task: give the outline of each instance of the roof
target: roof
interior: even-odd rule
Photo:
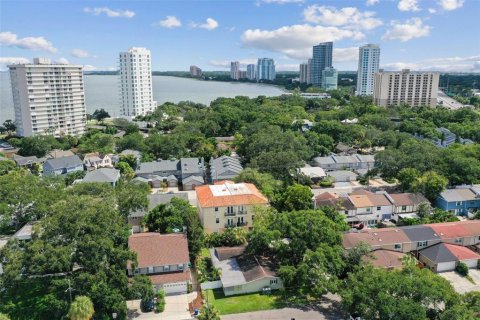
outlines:
[[[396,194],[389,194],[389,195],[394,201],[394,205],[399,206],[409,206],[418,205],[422,203],[427,202],[428,204],[428,201],[422,194],[418,193],[400,193]]]
[[[228,183],[223,184],[199,186],[195,189],[197,197],[198,203],[201,207],[217,207],[237,205],[244,205],[267,204],[269,200],[263,195],[262,195],[254,185],[250,183],[240,183],[236,184]]]
[[[464,224],[439,223],[434,224],[429,225],[441,239],[448,239],[461,238],[471,236],[471,231],[466,228]],[[477,227],[480,228],[480,223],[478,223]],[[480,234],[480,229],[478,229],[478,233]]]
[[[348,249],[353,247],[362,242],[363,242],[371,246],[379,246],[410,242],[409,237],[399,228],[385,228],[381,229],[367,229],[367,230],[355,233],[348,233],[344,234],[343,238],[343,242],[344,248]]]
[[[82,161],[77,155],[72,155],[74,156],[71,156],[56,158],[47,159],[44,164],[49,166],[54,170],[66,168],[79,166],[83,166],[83,162]]]
[[[178,198],[183,199],[188,201],[188,194],[186,193],[167,193],[165,194],[151,194],[147,195],[148,203],[148,208],[144,210],[138,210],[129,214],[129,217],[142,217],[146,215],[149,211],[161,204],[163,204],[170,203],[173,198]]]
[[[405,227],[402,228],[403,232],[405,232],[412,242],[427,241],[436,240],[440,240],[440,238],[434,230],[428,224],[426,225],[417,225]]]
[[[112,168],[99,168],[99,169],[87,172],[85,176],[82,181],[85,182],[110,183],[114,183],[117,182],[120,178],[120,171],[116,169]]]
[[[203,165],[198,158],[181,158],[180,161],[182,175],[189,174],[202,173],[203,171]]]
[[[178,171],[179,169],[179,160],[161,160],[159,161],[145,162],[140,164],[136,171],[137,175],[139,173],[153,173],[156,171]]]
[[[49,152],[46,157],[49,158],[58,158],[70,156],[73,156],[74,154],[72,151],[68,150],[62,150],[56,149]]]
[[[128,240],[128,246],[130,250],[134,251],[137,255],[138,268],[142,268],[152,266],[158,266],[189,263],[189,253],[188,248],[187,237],[184,233],[161,234],[153,232],[148,232],[146,233],[139,233],[131,235]]]
[[[365,155],[357,154],[355,155],[357,159],[361,162],[375,162],[375,158],[374,155]]]
[[[32,156],[24,157],[16,154],[13,156],[13,160],[15,161],[18,166],[23,166],[38,163],[45,161],[45,158],[37,158],[36,156]]]
[[[184,282],[190,280],[191,278],[190,269],[186,269],[182,271],[184,272],[174,272],[151,275],[148,276],[150,279],[153,285],[158,285],[168,283]]]
[[[27,223],[12,236],[20,240],[28,240],[32,238],[33,230],[33,226],[39,221],[32,221]]]
[[[238,158],[227,156],[222,156],[215,159],[211,159],[210,164],[211,172],[211,176],[214,180],[234,177],[240,173],[243,169],[243,168]]]
[[[340,164],[344,164],[355,163],[359,162],[359,159],[356,159],[358,158],[352,155],[353,156],[338,156],[336,155],[331,157],[334,159],[335,163]]]
[[[379,206],[387,206],[391,205],[391,203],[385,194],[375,194],[371,193],[369,194],[353,194],[349,195],[349,198],[354,205],[355,207],[359,208]]]
[[[472,191],[470,187],[465,187],[467,188],[462,188],[450,189],[443,191],[440,195],[440,197],[444,199],[448,202],[467,201],[470,200],[480,199],[480,198],[476,198],[477,195]]]
[[[135,157],[139,157],[141,156],[141,152],[136,150],[132,150],[126,149],[128,150],[124,150],[119,154],[122,155],[134,155]]]
[[[334,171],[331,171],[327,172],[327,175],[336,178],[336,179],[342,177],[347,176],[351,178],[356,179],[358,175],[355,173],[351,171],[345,170],[338,170]]]
[[[337,198],[323,198],[318,199],[318,198],[315,199],[317,208],[318,207],[325,206],[329,206],[333,207],[338,210],[354,210],[355,208],[351,201],[348,198],[344,197],[339,197]]]
[[[319,165],[326,165],[333,164],[337,163],[333,160],[333,158],[329,156],[327,157],[317,157],[313,159],[314,162]]]
[[[480,259],[480,255],[476,253],[465,247],[451,244],[443,243],[439,243],[427,248],[420,251],[420,255],[424,256],[434,263],[441,263],[446,262],[467,260],[474,259]]]
[[[194,175],[193,175],[188,177],[184,179],[183,180],[183,185],[190,183],[197,182],[202,183],[203,185],[204,181],[203,177]]]
[[[390,250],[379,249],[371,252],[372,257],[364,256],[362,260],[371,263],[374,267],[383,268],[396,268],[402,266],[402,260],[405,255],[404,253]]]
[[[304,168],[299,168],[299,172],[311,178],[321,178],[326,176],[326,174],[324,170],[322,168],[318,167],[302,167]]]

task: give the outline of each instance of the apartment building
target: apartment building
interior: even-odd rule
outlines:
[[[53,64],[50,59],[42,58],[34,58],[33,63],[9,65],[10,76],[15,114],[16,133],[21,136],[29,136],[51,134],[57,136],[64,135],[84,135],[86,124],[86,113],[83,74],[83,67],[79,65],[61,64]]]
[[[439,73],[435,72],[417,72],[406,69],[399,71],[385,71],[381,69],[375,75],[373,99],[376,105],[381,106],[392,106],[406,104],[414,107],[419,106],[429,106],[433,107],[437,105],[437,101],[439,78]]]
[[[232,61],[230,65],[230,78],[234,80],[236,80],[240,79],[240,75],[239,73],[240,69],[240,65],[239,61]]]
[[[474,213],[475,211],[480,210],[480,185],[467,186],[458,186],[452,189],[448,189],[442,192],[436,200],[436,205],[443,210],[448,211],[456,215],[463,216]]]
[[[203,72],[202,73],[202,69],[194,65],[193,65],[191,66],[190,67],[190,75],[193,77],[201,77]]]
[[[139,115],[144,115],[155,110],[157,102],[153,100],[152,75],[151,68],[151,54],[148,49],[139,47],[132,47],[126,52],[121,52],[119,55],[120,77],[121,105],[121,114],[126,117],[133,118]]]
[[[338,77],[338,73],[336,69],[332,67],[326,67],[322,72],[322,77],[323,81],[322,86],[323,89],[328,91],[331,90],[335,90],[337,89]]]
[[[333,155],[322,157],[317,157],[313,159],[313,165],[319,167],[320,167],[326,171],[330,171],[348,169],[352,170],[361,169],[365,169],[369,170],[374,168],[375,164],[375,159],[373,155],[363,155],[355,154],[350,156],[345,156]]]
[[[332,62],[333,42],[325,42],[320,44],[313,47],[312,61],[311,76],[311,82],[314,86],[323,87],[323,70],[328,67],[332,67]]]
[[[268,206],[268,200],[252,183],[234,183],[230,181],[225,181],[214,185],[208,185],[200,186],[195,189],[196,193],[200,219],[206,232],[222,232],[225,228],[234,227],[252,227],[254,216],[254,208],[257,206]]]
[[[356,95],[373,95],[375,75],[379,71],[380,55],[380,48],[378,45],[370,44],[359,47],[359,55],[357,77],[357,86]]]
[[[247,73],[246,75],[247,79],[251,80],[255,80],[256,78],[255,70],[256,68],[255,64],[248,64],[247,67]]]
[[[299,67],[299,82],[302,83],[308,83],[308,77],[309,73],[308,68],[308,63],[301,63]]]
[[[259,58],[257,64],[256,77],[257,81],[262,80],[267,80],[271,81],[275,80],[276,75],[275,66],[274,60],[270,58]]]

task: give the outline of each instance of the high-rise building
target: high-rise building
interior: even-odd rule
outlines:
[[[255,80],[256,77],[255,72],[255,68],[256,68],[255,64],[248,64],[247,67],[247,78],[250,80]]]
[[[333,42],[325,42],[313,47],[312,69],[311,76],[311,81],[314,86],[321,87],[323,84],[322,73],[324,69],[328,67],[332,67],[332,58]]]
[[[312,71],[313,63],[313,59],[309,58],[307,62],[307,84],[311,84],[312,82]]]
[[[157,105],[153,98],[151,63],[151,55],[149,49],[138,47],[132,47],[126,52],[121,52],[119,56],[120,74],[120,86],[122,97],[121,110],[121,114],[126,117],[134,117],[140,115],[144,115],[154,110]]]
[[[239,78],[239,74],[240,66],[239,61],[233,61],[231,62],[230,71],[230,78],[234,80],[238,80]]]
[[[238,79],[247,79],[247,71],[241,70],[239,70],[238,73]]]
[[[259,58],[257,63],[257,67],[256,76],[257,81],[264,80],[268,80],[273,81],[276,77],[274,60],[270,58]]]
[[[437,101],[439,78],[439,73],[435,72],[416,72],[405,69],[401,71],[384,71],[380,69],[375,76],[373,98],[376,105],[381,106],[385,106],[407,104],[411,106],[436,106]]]
[[[336,69],[332,67],[327,67],[322,71],[322,75],[323,83],[322,88],[328,91],[329,90],[333,90],[337,89],[338,77],[338,73]]]
[[[86,113],[83,77],[83,67],[79,65],[61,64],[52,64],[50,60],[45,58],[35,58],[33,63],[9,65],[15,115],[15,123],[17,127],[17,134],[21,136],[29,136],[49,134],[57,135],[80,135],[85,132],[86,120]]]
[[[299,82],[302,83],[307,83],[308,81],[308,76],[309,72],[308,71],[308,63],[301,63],[299,67]]]
[[[357,88],[356,95],[373,95],[375,74],[379,71],[380,55],[380,46],[372,44],[368,44],[359,48],[359,56],[357,76]]]
[[[190,66],[190,73],[192,77],[201,77],[202,75],[202,69],[194,65]]]

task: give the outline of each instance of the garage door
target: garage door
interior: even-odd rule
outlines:
[[[456,262],[454,261],[450,262],[439,263],[437,266],[437,272],[441,272],[452,271],[454,270],[456,266]]]
[[[187,282],[179,282],[177,283],[173,283],[165,284],[164,283],[163,288],[166,294],[171,294],[186,293],[187,291]]]
[[[478,260],[476,259],[472,259],[474,260],[463,260],[464,263],[470,268],[477,268]]]

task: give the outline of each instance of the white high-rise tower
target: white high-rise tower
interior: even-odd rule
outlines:
[[[372,44],[368,44],[359,48],[359,58],[357,76],[357,88],[356,95],[373,95],[375,74],[379,71],[380,53],[380,46]]]
[[[86,120],[86,110],[84,97],[83,70],[82,65],[58,64],[52,64],[50,60],[45,58],[35,58],[33,63],[9,65],[10,75],[15,113],[16,133],[21,136],[29,136],[49,134],[57,136],[64,134],[69,135],[81,135],[85,132]]]
[[[120,74],[120,86],[122,98],[121,103],[121,114],[126,117],[134,117],[140,115],[144,115],[152,111],[156,108],[157,104],[153,99],[151,64],[151,54],[148,49],[139,47],[132,47],[126,52],[121,52],[119,56]]]

